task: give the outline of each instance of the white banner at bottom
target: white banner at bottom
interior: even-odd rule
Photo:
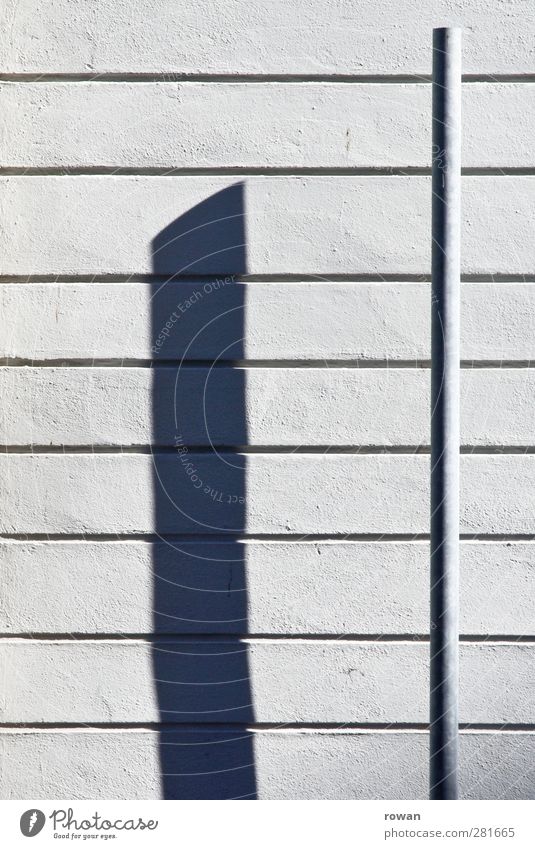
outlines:
[[[88,801],[40,800],[36,801],[0,801],[0,841],[5,847],[83,845],[129,847],[186,847],[190,849],[298,849],[373,849],[377,847],[464,849],[471,846],[492,849],[532,849],[535,845],[535,801],[466,801],[462,802],[384,801],[263,801],[255,802],[185,801]]]

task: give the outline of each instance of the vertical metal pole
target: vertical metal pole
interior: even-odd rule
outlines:
[[[458,581],[459,559],[459,469],[460,269],[461,121],[461,33],[460,29],[442,28],[433,30],[433,73],[432,94],[433,124],[432,199],[432,353],[431,376],[431,514],[430,747],[430,799],[458,799]]]

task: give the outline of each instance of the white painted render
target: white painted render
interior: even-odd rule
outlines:
[[[461,791],[464,798],[534,798],[535,733],[535,376],[535,209],[533,7],[529,0],[443,0],[391,3],[230,0],[99,0],[6,0],[0,14],[0,383],[0,485],[0,789],[1,798],[423,798],[427,795],[430,269],[430,86],[432,26],[463,25],[462,387],[461,598]],[[211,225],[228,219],[212,197],[223,190],[231,194],[227,243],[214,247]],[[178,235],[164,232],[179,217]]]

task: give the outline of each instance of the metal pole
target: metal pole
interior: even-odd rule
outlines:
[[[459,545],[459,401],[460,337],[459,328],[460,306],[461,84],[461,31],[452,27],[433,30],[433,73],[432,96],[433,121],[432,202],[432,351],[431,374],[431,547],[430,714],[430,799],[458,799],[458,597]]]

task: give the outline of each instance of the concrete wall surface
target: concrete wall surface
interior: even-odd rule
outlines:
[[[0,16],[0,313],[0,517],[0,797],[5,798],[409,799],[427,796],[429,492],[431,28],[457,24],[464,29],[461,386],[461,791],[464,798],[535,799],[535,238],[535,78],[532,53],[535,12],[529,0],[449,0],[379,1],[139,0],[134,6],[127,0],[5,0]]]

